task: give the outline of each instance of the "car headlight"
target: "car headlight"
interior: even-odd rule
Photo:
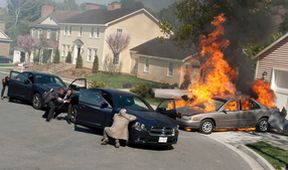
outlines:
[[[135,123],[132,127],[137,130],[140,131],[146,131],[147,130],[147,126],[146,128],[145,124],[139,122],[135,122]]]
[[[199,121],[200,120],[199,117],[193,116],[191,118],[192,121]]]

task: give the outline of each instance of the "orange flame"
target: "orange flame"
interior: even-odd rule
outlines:
[[[215,110],[215,106],[210,99],[216,96],[221,97],[234,96],[236,91],[235,86],[232,81],[236,76],[236,72],[232,69],[224,58],[223,50],[229,46],[229,40],[220,38],[224,36],[224,29],[223,24],[226,19],[223,13],[214,18],[211,24],[215,27],[214,31],[206,36],[202,35],[200,38],[200,49],[201,47],[200,57],[204,58],[205,62],[201,66],[201,70],[202,74],[198,81],[190,85],[188,89],[190,101],[178,100],[176,102],[176,107],[189,106],[193,106],[200,103],[204,103],[205,106],[204,111],[210,111]]]
[[[259,80],[255,80],[252,85],[252,89],[257,95],[258,96],[256,100],[260,103],[268,107],[272,107],[270,108],[276,107],[275,104],[276,97],[274,92],[270,87],[270,83],[264,80],[257,79]]]

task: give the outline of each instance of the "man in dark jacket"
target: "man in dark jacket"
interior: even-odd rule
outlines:
[[[52,91],[48,92],[48,93],[44,98],[44,102],[47,106],[47,109],[44,115],[42,116],[47,119],[46,120],[48,123],[54,116],[54,114],[58,106],[59,106],[64,103],[63,96],[64,98],[64,92],[65,92],[63,88],[60,88],[56,91]]]
[[[10,79],[7,75],[6,77],[2,79],[2,86],[1,97],[2,101],[4,99],[4,95],[6,87],[8,87],[9,79]]]
[[[71,103],[73,93],[73,89],[72,88],[68,88],[65,94],[62,102],[57,108],[55,112],[54,118],[55,118],[59,115],[60,115],[62,111],[66,108],[66,109],[68,108],[70,103]],[[69,121],[71,117],[69,113],[68,112],[67,119],[69,123],[70,123]]]

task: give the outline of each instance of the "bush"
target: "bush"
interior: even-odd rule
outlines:
[[[72,59],[71,52],[69,51],[65,61],[67,63],[72,63]]]
[[[95,55],[92,69],[92,73],[97,73],[99,69],[99,62],[98,57],[99,56]]]
[[[57,64],[60,63],[60,56],[59,51],[60,50],[56,49],[55,55],[53,59],[53,63]]]
[[[76,65],[76,70],[78,67],[78,69],[83,67],[83,60],[81,55],[80,54],[77,56]]]
[[[106,87],[106,84],[105,83],[101,81],[93,80],[91,86],[91,88],[102,88]]]
[[[130,83],[126,83],[122,85],[122,88],[132,88],[134,86]]]
[[[146,84],[139,84],[141,85],[137,85],[133,87],[130,91],[142,97],[146,98],[146,97],[150,98],[154,98],[154,94],[155,96],[153,89]]]

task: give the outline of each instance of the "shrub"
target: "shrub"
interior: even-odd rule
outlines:
[[[78,67],[78,69],[83,67],[83,60],[81,55],[80,54],[77,56],[76,65],[76,70]]]
[[[132,88],[134,86],[130,83],[126,83],[122,85],[122,88]]]
[[[146,84],[140,84],[135,86],[130,90],[130,91],[142,97],[147,98],[145,97],[153,98],[155,94],[154,93],[153,89]]]
[[[55,64],[60,63],[60,56],[59,51],[60,50],[56,49],[55,55],[53,59],[53,63],[57,63]]]
[[[99,56],[95,55],[92,69],[92,73],[97,73],[99,69],[99,62],[98,57]]]
[[[69,51],[65,61],[67,63],[72,63],[72,59],[71,52]]]
[[[101,81],[93,80],[91,86],[91,88],[103,88],[107,85],[105,83]]]

